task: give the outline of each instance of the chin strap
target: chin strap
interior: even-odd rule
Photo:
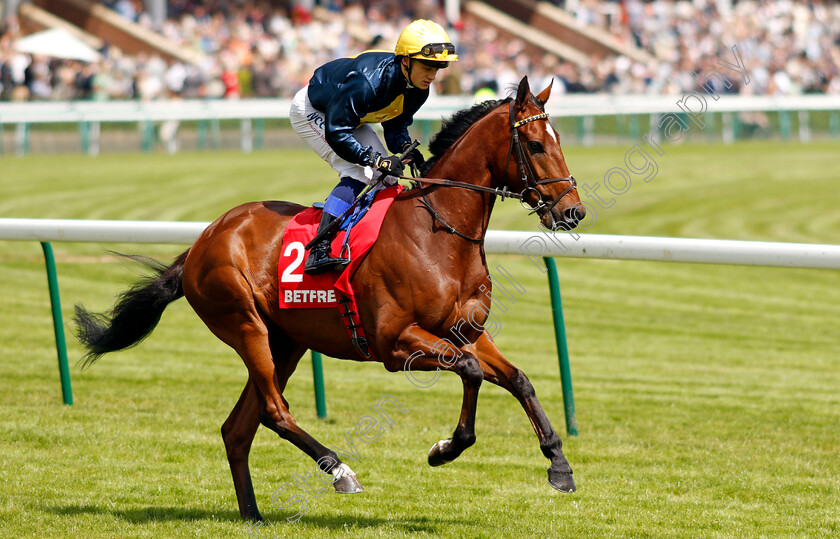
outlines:
[[[406,81],[407,87],[411,89],[416,89],[417,87],[412,84],[411,79],[411,74],[412,60],[409,56],[408,60],[409,59],[408,67],[406,67],[406,75],[407,73]],[[401,62],[400,65],[402,66]]]

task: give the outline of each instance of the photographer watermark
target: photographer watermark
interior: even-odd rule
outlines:
[[[738,74],[746,87],[751,80],[739,49],[736,43],[728,50],[732,52],[733,62],[720,57],[716,64],[701,73],[691,73],[701,91],[685,92],[676,104],[678,111],[664,114],[648,133],[641,135],[640,141],[625,152],[623,166],[615,166],[605,171],[602,182],[591,184],[582,181],[577,186],[581,197],[580,205],[586,208],[587,218],[573,230],[567,229],[568,234],[575,242],[581,237],[577,232],[589,229],[597,222],[599,210],[606,210],[615,206],[617,198],[629,192],[634,179],[649,183],[658,175],[659,167],[656,155],[660,158],[665,155],[665,150],[656,141],[656,132],[661,132],[668,141],[676,143],[695,126],[702,130],[707,127],[705,116],[709,109],[708,97],[714,102],[720,99],[719,89],[731,89],[734,85],[724,74],[727,70]],[[547,271],[541,261],[549,245],[553,245],[563,254],[569,249],[563,242],[564,238],[547,229],[540,223],[540,227],[543,233],[529,238],[520,245],[520,252],[542,271]]]
[[[463,354],[461,347],[471,343],[464,333],[467,329],[487,333],[492,340],[501,330],[501,321],[490,309],[491,303],[503,313],[509,309],[504,300],[514,304],[517,300],[514,292],[524,295],[528,290],[501,265],[497,265],[496,270],[507,283],[507,288],[499,277],[494,278],[491,273],[488,277],[495,291],[482,284],[478,289],[483,295],[470,307],[465,316],[458,319],[450,329],[452,339],[445,337],[439,338],[429,350],[437,359],[438,365],[429,379],[419,379],[411,367],[414,361],[427,356],[421,349],[410,354],[404,369],[407,379],[414,385],[422,389],[430,388],[440,379],[441,367],[448,370]]]
[[[578,186],[582,201],[577,204],[586,207],[588,220],[577,225],[577,230],[588,230],[598,221],[598,209],[606,210],[615,206],[617,198],[629,192],[634,178],[649,184],[659,173],[658,159],[665,155],[665,150],[657,143],[655,133],[661,132],[670,142],[677,142],[695,126],[702,130],[707,126],[704,117],[709,108],[708,96],[713,102],[720,99],[718,88],[731,89],[733,85],[720,69],[739,73],[746,85],[751,82],[737,45],[731,47],[734,63],[720,58],[715,66],[693,75],[701,91],[684,93],[676,103],[678,111],[662,115],[648,133],[641,135],[640,140],[625,152],[622,166],[613,166],[605,172],[602,181],[592,184],[581,182]],[[485,332],[492,339],[500,333],[502,325],[498,316],[490,310],[491,305],[499,312],[504,313],[528,290],[501,265],[496,265],[497,276],[487,275],[494,290],[482,284],[479,289],[480,295],[463,316],[453,324],[447,337],[440,337],[427,351],[417,350],[409,355],[404,368],[406,377],[412,385],[424,389],[434,386],[440,377],[441,370],[450,370],[464,353],[461,348],[472,343],[465,332]],[[293,523],[305,515],[312,500],[321,498],[350,468],[327,456],[318,461],[313,472],[294,475],[291,481],[282,484],[272,493],[272,505],[279,510],[295,510],[286,520]],[[406,408],[393,396],[384,394],[372,408],[376,414],[362,416],[345,434],[345,448],[331,447],[335,454],[347,461],[360,462],[361,454],[355,440],[368,444],[374,444],[395,421],[382,408],[383,404],[391,404],[392,412],[407,413]],[[540,223],[541,232],[528,238],[520,244],[519,251],[543,272],[547,271],[541,259],[547,254],[549,245],[555,245],[563,254],[569,250],[561,236],[547,229]],[[411,365],[419,359],[427,357],[428,352],[436,359],[438,367],[424,370],[432,374],[418,377]],[[267,539],[259,530],[268,523],[245,523],[246,531],[252,536]],[[566,233],[576,241],[581,237],[575,230],[567,229]],[[333,474],[327,473],[324,469],[332,470]]]

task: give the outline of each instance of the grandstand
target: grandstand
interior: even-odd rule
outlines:
[[[0,38],[0,94],[4,100],[85,99],[156,99],[172,97],[289,97],[305,83],[316,65],[331,58],[355,53],[372,46],[391,46],[399,29],[414,16],[446,21],[446,2],[422,1],[310,2],[270,1],[255,4],[234,2],[147,2],[116,0],[97,3],[86,0],[5,0]],[[736,43],[752,58],[755,83],[748,89],[752,94],[793,95],[804,93],[840,93],[839,61],[840,7],[835,3],[750,0],[731,3],[700,0],[678,2],[629,0],[618,2],[583,0],[553,3],[533,0],[472,0],[461,2],[457,20],[447,20],[463,52],[463,62],[440,78],[436,91],[443,94],[470,94],[481,88],[504,89],[514,72],[541,80],[554,77],[568,93],[676,94],[697,89],[692,73],[700,72]],[[102,60],[87,66],[56,51],[52,57],[25,54],[14,47],[22,37],[49,28],[61,28],[102,53]],[[718,90],[733,94],[745,90],[735,78],[721,82]],[[68,82],[60,72],[68,66],[78,75]]]
[[[307,83],[315,67],[333,58],[355,54],[368,48],[392,48],[400,28],[416,17],[445,21],[461,53],[461,61],[440,74],[433,88],[433,103],[450,98],[462,106],[476,99],[500,97],[525,74],[540,89],[554,80],[553,94],[600,95],[613,113],[594,112],[583,102],[566,97],[562,104],[580,106],[575,119],[568,106],[555,124],[567,142],[587,144],[633,140],[688,92],[744,97],[744,101],[708,117],[708,126],[688,139],[731,141],[743,137],[813,138],[840,136],[840,108],[832,98],[804,108],[786,108],[779,100],[793,104],[807,94],[840,95],[840,4],[775,0],[714,1],[570,0],[561,3],[532,0],[373,0],[352,2],[264,0],[258,3],[109,0],[99,3],[88,0],[4,0],[0,29],[0,109],[3,102],[139,101],[144,103],[175,99],[280,99],[265,106],[276,107]],[[289,142],[278,130],[264,129],[263,119],[279,118],[274,110],[255,124],[241,123],[170,123],[158,118],[104,137],[119,150],[163,148],[174,152],[176,131],[181,148],[258,147],[273,140]],[[100,129],[106,125],[79,123],[79,129],[51,132],[48,141],[37,142],[41,132],[6,112],[0,111],[0,152],[59,151],[99,152]],[[731,61],[735,45],[745,64],[743,72],[719,67],[721,61]],[[660,96],[658,102],[634,111],[619,104]],[[20,48],[38,38],[38,54]],[[432,126],[422,119],[416,127],[427,135]],[[719,76],[703,77],[717,66]],[[452,109],[437,105],[438,116]],[[63,41],[44,50],[56,36]]]

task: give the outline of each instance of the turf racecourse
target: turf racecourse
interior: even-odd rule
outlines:
[[[308,355],[285,393],[300,424],[323,443],[347,449],[346,434],[387,393],[406,408],[373,444],[357,443],[358,461],[350,462],[366,489],[364,495],[315,497],[294,486],[276,499],[301,495],[309,504],[298,522],[285,522],[297,509],[272,507],[272,492],[315,469],[309,458],[265,429],[258,431],[250,459],[258,501],[271,526],[257,530],[263,537],[402,536],[491,537],[746,537],[831,536],[840,532],[840,343],[840,273],[829,271],[559,259],[580,435],[565,437],[561,394],[545,276],[521,256],[490,256],[491,265],[502,264],[528,290],[500,318],[499,347],[529,375],[574,468],[579,492],[563,496],[546,484],[547,465],[524,413],[512,396],[485,382],[479,398],[476,445],[447,467],[431,468],[424,462],[429,446],[453,431],[461,404],[461,383],[451,374],[424,390],[377,365],[324,360],[329,420],[316,419]],[[37,243],[0,242],[0,537],[250,537],[239,516],[219,430],[247,378],[241,359],[214,338],[182,300],[170,306],[154,334],[138,348],[106,357],[87,371],[72,367],[75,406],[62,406],[41,250]],[[666,147],[653,182],[635,181],[589,232],[837,243],[840,239],[837,144],[762,143]],[[316,157],[296,151],[163,155],[58,156],[0,159],[0,215],[11,217],[183,220],[211,220],[240,201],[277,198],[306,202],[322,198],[335,180]],[[105,248],[171,259],[185,246],[55,243],[65,320],[77,302],[101,311],[136,277],[137,267],[106,254]],[[627,148],[566,149],[570,168],[581,181],[597,182],[609,167],[621,165]],[[536,231],[536,222],[514,202],[498,203],[492,227]],[[82,352],[68,331],[69,354],[73,363]]]

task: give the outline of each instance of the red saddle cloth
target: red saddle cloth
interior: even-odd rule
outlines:
[[[338,307],[343,298],[349,299],[355,312],[355,303],[354,294],[350,285],[350,279],[376,240],[386,213],[394,199],[404,189],[399,184],[379,191],[366,213],[349,231],[349,252],[344,255],[352,260],[343,272],[327,272],[316,275],[310,275],[303,272],[305,261],[309,253],[304,247],[316,234],[322,211],[316,208],[309,208],[297,214],[287,226],[283,236],[278,268],[279,304],[280,308],[321,308]],[[332,242],[330,253],[338,257],[344,243],[347,232],[341,229]]]

